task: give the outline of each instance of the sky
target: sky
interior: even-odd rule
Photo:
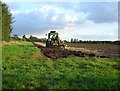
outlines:
[[[13,24],[13,29],[12,34],[16,34],[21,37],[21,36],[25,35],[28,37],[31,35],[35,36],[39,38],[47,38],[46,34],[50,32],[48,31],[54,30],[58,32],[61,39],[64,40],[64,39],[69,40],[72,38],[77,38],[80,40],[112,40],[110,41],[118,40],[118,3],[116,2],[7,2],[9,9],[13,16],[15,21]]]

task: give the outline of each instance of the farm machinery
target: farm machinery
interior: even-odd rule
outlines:
[[[59,35],[58,32],[54,31],[50,31],[50,33],[48,33],[48,39],[46,41],[46,47],[49,48],[65,48],[65,43],[64,45],[63,41],[61,41],[59,36],[57,35]]]

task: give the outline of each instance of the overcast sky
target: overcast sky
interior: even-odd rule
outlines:
[[[13,33],[11,34],[16,34],[20,36],[25,35],[28,37],[31,35],[41,38],[42,37],[46,37],[45,34],[52,30],[55,30],[59,32],[61,38],[70,40],[72,38],[77,38],[81,40],[117,40],[118,38],[118,3],[116,2],[71,2],[44,2],[46,3],[40,2],[7,2],[7,3],[12,14],[15,19],[15,21],[13,25]]]

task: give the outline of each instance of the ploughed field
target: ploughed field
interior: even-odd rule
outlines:
[[[46,49],[45,44],[37,42],[34,42],[33,44],[40,49],[45,56],[53,59],[61,58],[74,57],[72,56],[82,57],[86,57],[90,58],[88,57],[92,58],[90,57],[105,58],[119,58],[119,51],[120,51],[118,47],[118,45],[101,44],[89,44],[73,43],[67,43],[67,47],[65,49],[57,48],[47,48]]]
[[[120,57],[120,45],[104,44],[90,44],[76,43],[68,43],[66,44],[70,47],[83,48],[87,49],[92,51],[101,52],[105,55],[108,55],[110,57]]]

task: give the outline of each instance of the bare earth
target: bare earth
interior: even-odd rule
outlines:
[[[73,56],[82,57],[91,57],[89,58],[93,57],[108,58],[115,58],[117,57],[118,59],[119,55],[118,50],[118,45],[107,45],[99,44],[101,45],[97,44],[84,44],[70,43],[66,45],[68,45],[65,49],[55,48],[46,48],[44,43],[36,42],[34,42],[33,45],[39,48],[40,48],[44,55],[48,57],[53,59],[60,58],[65,58]]]

